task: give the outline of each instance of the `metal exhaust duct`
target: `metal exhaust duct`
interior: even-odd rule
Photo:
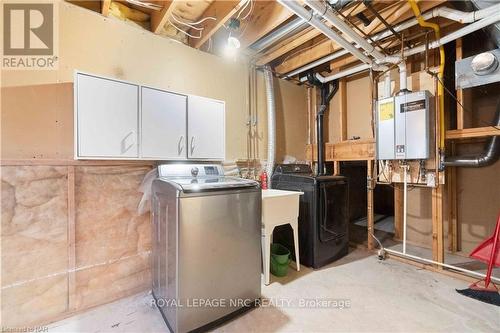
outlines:
[[[483,153],[479,155],[465,156],[454,156],[446,157],[442,164],[445,168],[447,166],[460,167],[471,167],[475,168],[488,166],[493,164],[499,159],[500,155],[500,136],[492,136],[489,140]],[[500,99],[497,104],[495,120],[493,126],[500,130]]]

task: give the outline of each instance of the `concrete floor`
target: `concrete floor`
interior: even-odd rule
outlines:
[[[500,332],[500,308],[464,297],[455,292],[455,288],[463,289],[467,286],[466,282],[404,264],[394,260],[378,261],[375,256],[362,250],[354,250],[349,255],[333,264],[316,271],[303,267],[300,272],[290,270],[286,278],[274,278],[269,286],[263,286],[262,293],[264,298],[274,301],[274,305],[257,308],[215,330],[222,332],[361,332]],[[102,306],[82,314],[51,324],[48,332],[164,332],[168,331],[157,309],[151,305],[151,296],[146,292]],[[316,299],[341,299],[350,301],[350,308],[308,308],[279,305],[280,301],[289,300],[296,304],[302,299]]]

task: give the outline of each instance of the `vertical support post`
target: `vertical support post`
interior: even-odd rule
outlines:
[[[340,100],[339,111],[340,121],[339,119],[340,129],[339,128],[340,135],[340,140],[342,141],[346,141],[347,139],[347,84],[346,79],[341,79],[339,82],[339,96]]]
[[[457,205],[458,200],[457,197],[457,169],[454,167],[449,167],[446,174],[447,194],[448,205],[447,206],[448,232],[448,237],[449,241],[448,247],[451,252],[457,252],[459,249],[459,239]],[[464,115],[462,106],[464,102],[464,97],[462,89],[457,89],[456,92],[457,99],[456,110],[457,129],[464,129]],[[460,60],[463,58],[462,41],[461,38],[456,40],[456,60]],[[453,155],[455,151],[455,146],[453,142],[451,142],[448,148],[451,155]]]
[[[443,264],[444,261],[444,243],[443,220],[443,185],[439,184],[434,188],[432,190],[432,246],[433,260]],[[441,268],[443,266],[435,266]]]
[[[397,183],[395,184],[394,185],[394,221],[395,235],[395,239],[400,240],[402,240],[403,216],[403,191],[401,187],[401,184]]]
[[[372,236],[374,232],[374,207],[373,184],[373,160],[368,160],[367,163],[367,238],[367,246],[370,251],[374,248],[374,240]]]
[[[75,193],[75,166],[67,166],[67,192],[68,226],[67,233],[68,255],[68,298],[67,307],[68,311],[72,311],[76,309],[76,305],[75,301],[76,297],[76,280],[75,276],[76,262],[76,242],[75,238],[76,232],[75,228],[76,216]]]
[[[334,161],[334,175],[340,175],[340,161]]]

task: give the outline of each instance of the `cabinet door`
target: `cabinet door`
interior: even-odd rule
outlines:
[[[196,96],[189,96],[188,99],[188,157],[192,159],[224,159],[225,151],[225,106],[223,102]]]
[[[176,94],[150,88],[142,87],[141,94],[142,111],[141,137],[142,157],[146,158],[167,159],[186,159],[186,96]]]
[[[139,89],[137,85],[125,83],[78,73],[76,87],[77,147],[77,156],[84,158],[138,158],[138,103]]]

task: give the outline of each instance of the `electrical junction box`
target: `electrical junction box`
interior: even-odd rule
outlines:
[[[430,100],[431,94],[427,91],[420,91],[418,92],[410,92],[393,97],[382,99],[377,102],[377,159],[382,160],[419,160],[429,158],[429,116]]]
[[[391,160],[395,159],[395,143],[394,139],[395,131],[394,97],[391,97],[382,99],[377,102],[377,148],[377,159],[382,160]]]

